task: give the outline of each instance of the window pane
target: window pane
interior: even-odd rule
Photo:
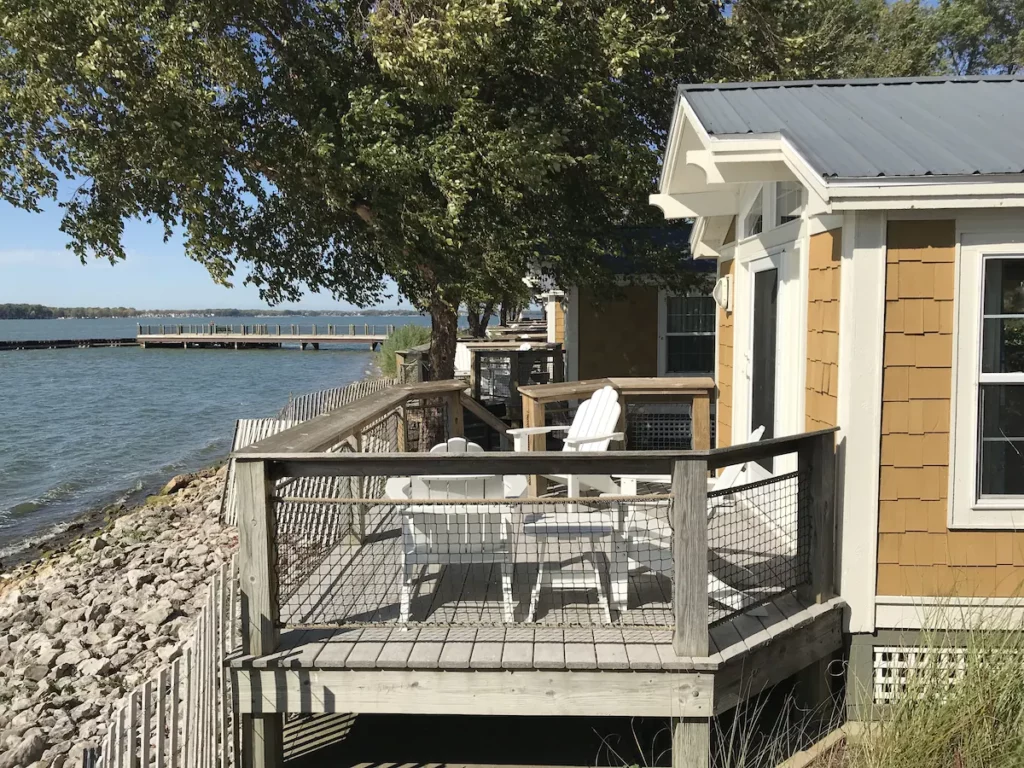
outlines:
[[[714,332],[716,323],[715,316],[715,303],[712,297],[698,296],[700,297],[668,297],[667,302],[667,332],[672,333]]]
[[[792,181],[776,182],[776,227],[799,218],[799,212],[802,202],[802,187],[799,182]]]
[[[982,368],[983,373],[1005,373],[1024,372],[1024,319],[986,318],[983,323]]]
[[[744,236],[751,236],[761,233],[763,229],[763,191],[759,191],[750,209],[744,219]]]
[[[1024,495],[1024,385],[980,385],[981,439],[979,478],[979,490],[982,495]]]
[[[715,336],[707,336],[670,336],[666,337],[667,349],[667,373],[691,373],[712,375],[714,370]]]
[[[987,258],[985,262],[985,284],[984,315],[1000,314],[1024,314],[1024,259]]]

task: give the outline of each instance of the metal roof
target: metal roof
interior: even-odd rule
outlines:
[[[787,137],[816,171],[826,177],[847,178],[947,176],[1024,173],[1024,77],[977,77],[775,82],[680,85],[679,94],[690,104],[707,133],[719,137],[754,134],[775,134]]]

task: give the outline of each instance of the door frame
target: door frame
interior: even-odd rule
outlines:
[[[776,307],[775,358],[772,436],[779,436],[779,420],[780,396],[782,392],[780,372],[781,368],[783,339],[782,329],[783,303],[783,273],[782,252],[764,254],[748,263],[749,287],[747,301],[747,331],[744,349],[744,369],[746,385],[746,412],[741,426],[745,429],[741,436],[744,442],[754,428],[752,423],[753,409],[753,356],[755,307],[756,295],[754,288],[756,274],[774,269],[776,273]]]
[[[737,261],[736,325],[734,414],[733,443],[746,442],[751,420],[752,388],[753,300],[753,273],[770,268],[778,269],[778,286],[776,344],[775,436],[786,436],[804,432],[804,415],[806,360],[806,316],[807,294],[802,234],[784,244],[768,248]],[[782,462],[776,464],[776,471],[789,471],[791,463],[795,469],[795,457],[783,457]]]

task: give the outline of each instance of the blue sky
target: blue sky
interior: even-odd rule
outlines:
[[[59,230],[61,211],[55,203],[48,202],[43,213],[29,213],[0,202],[0,303],[34,303],[52,306],[130,306],[141,309],[228,308],[258,308],[266,306],[253,286],[241,286],[241,275],[235,279],[236,287],[228,289],[214,283],[204,267],[186,257],[180,238],[163,243],[160,225],[132,221],[126,225],[124,244],[130,257],[116,266],[97,259],[83,266],[65,246],[68,239]],[[352,305],[334,301],[329,295],[310,294],[296,304],[281,304],[279,308],[322,309],[350,309]],[[394,296],[381,302],[384,307],[409,306]]]

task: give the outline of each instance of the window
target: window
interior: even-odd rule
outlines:
[[[763,217],[764,197],[762,188],[758,192],[744,218],[743,223],[743,237],[748,237],[759,234],[763,231]]]
[[[665,374],[675,374],[714,375],[715,357],[716,305],[711,296],[668,296],[666,300],[666,320],[664,338]]]
[[[951,394],[951,527],[1002,530],[1024,528],[1024,244],[1024,232],[1001,231],[995,238],[991,231],[963,232],[955,266],[957,301],[954,328],[954,388]]]
[[[802,187],[800,183],[795,181],[782,181],[775,184],[775,207],[774,226],[779,226],[800,218],[800,209],[802,205]]]
[[[977,499],[1012,496],[1024,497],[1024,257],[987,256],[983,261],[982,316],[978,403],[977,491]]]

